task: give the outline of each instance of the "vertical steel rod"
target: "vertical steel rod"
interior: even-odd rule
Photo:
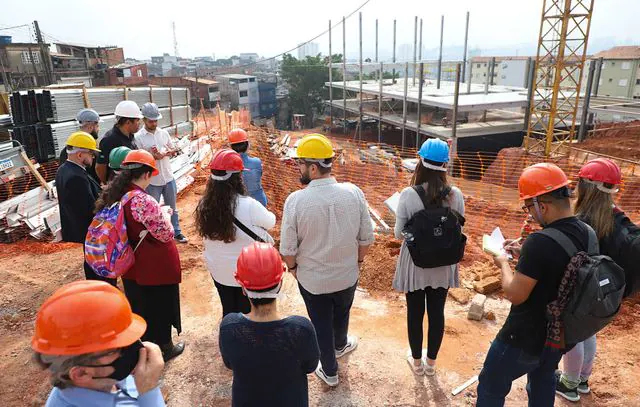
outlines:
[[[421,127],[421,105],[423,92],[424,72],[424,63],[420,61],[419,68],[419,79],[418,94],[417,117],[417,122],[416,141],[415,146],[418,150],[421,137],[420,133]]]
[[[395,75],[396,76],[395,64],[396,60],[396,19],[394,19],[393,28],[393,51],[392,60],[393,64],[392,75],[392,84],[396,83]]]
[[[418,25],[418,18],[419,17],[415,16],[414,21],[414,37],[413,56],[412,77],[413,81],[411,85],[415,87],[416,74],[417,52],[417,47]]]
[[[491,86],[495,85],[494,79],[495,73],[495,69],[496,61],[495,57],[493,57],[491,58],[490,69],[490,84]]]
[[[329,84],[330,82],[329,91],[329,97],[330,101],[329,108],[329,114],[330,118],[329,127],[329,132],[333,125],[333,95],[332,72],[332,43],[331,20],[329,20],[329,78]]]
[[[603,64],[604,62],[602,57],[598,59],[598,66],[596,75],[595,79],[595,83],[594,96],[598,96],[600,81],[602,70]],[[591,62],[594,63],[596,62]]]
[[[440,89],[441,79],[442,63],[443,41],[444,19],[444,15],[442,15],[441,18],[440,42],[439,53],[438,63],[437,70],[437,89]]]
[[[378,62],[378,19],[376,19],[375,26],[375,62]]]
[[[418,60],[422,61],[422,57],[423,39],[423,20],[421,17],[420,22],[420,26],[419,41],[418,56]]]
[[[467,94],[469,94],[471,93],[471,89],[473,70],[473,64],[471,58],[468,62],[469,66],[469,72],[467,84]]]
[[[462,82],[465,82],[466,78],[467,53],[468,42],[469,24],[469,20],[470,14],[468,10],[466,13],[466,18],[465,33],[463,57],[462,74]]]
[[[345,17],[343,17],[342,26],[343,24],[343,55],[342,60],[343,64],[343,87],[342,91],[343,97],[343,132],[346,133],[347,127],[347,112],[346,103],[347,105],[346,98],[346,30]]]
[[[405,144],[406,137],[406,132],[407,110],[407,104],[408,82],[408,71],[409,63],[407,62],[405,63],[404,82],[403,107],[402,133],[402,147],[404,150],[406,143]]]
[[[456,76],[454,92],[454,99],[452,115],[452,128],[451,139],[450,160],[449,171],[452,175],[455,163],[455,159],[457,155],[457,115],[458,109],[459,91],[461,75],[461,64],[457,62],[456,67]]]
[[[528,67],[528,75],[527,73],[528,82],[526,86],[528,90],[527,106],[526,106],[524,122],[525,130],[526,131],[528,130],[529,126],[530,117],[532,104],[534,103],[533,98],[533,90],[535,81],[536,69],[534,60],[532,60]]]
[[[578,139],[578,143],[584,141],[586,134],[588,125],[589,125],[587,118],[590,104],[591,94],[594,78],[596,65],[592,62],[590,64],[589,69],[585,94],[583,101],[580,124]]]
[[[359,115],[358,138],[360,140],[362,140],[362,133],[363,111],[363,63],[362,40],[362,11],[359,14]]]
[[[379,110],[378,119],[378,143],[381,143],[382,137],[382,133],[381,135],[382,130],[381,126],[382,120],[382,101],[383,93],[382,95],[383,87],[383,79],[384,75],[383,64],[384,63],[380,62],[379,77],[379,85],[378,106]]]

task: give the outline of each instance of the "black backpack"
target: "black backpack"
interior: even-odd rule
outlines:
[[[626,216],[624,212],[617,212],[614,216],[614,231],[612,235],[603,242],[602,250],[609,256],[624,270],[626,285],[624,297],[637,293],[640,289],[640,228],[636,225]]]
[[[587,257],[582,260],[573,257],[580,253],[569,237],[557,229],[547,228],[537,232],[553,239],[564,249],[571,259],[569,265],[578,261],[575,285],[568,295],[566,303],[560,317],[564,324],[564,339],[567,344],[577,344],[594,335],[603,328],[617,315],[622,302],[625,285],[625,277],[622,268],[613,261],[610,257],[599,254],[598,238],[594,230],[584,222],[589,232],[589,239]]]
[[[456,211],[442,205],[442,201],[449,195],[451,187],[445,188],[438,197],[431,202],[427,202],[425,188],[421,185],[412,187],[422,200],[424,208],[412,216],[403,229],[402,233],[412,259],[415,265],[422,268],[432,268],[460,263],[464,255],[467,238],[462,232],[465,221],[464,217]]]

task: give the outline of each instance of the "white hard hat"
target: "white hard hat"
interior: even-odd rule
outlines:
[[[144,117],[143,116],[140,109],[134,101],[126,100],[119,102],[115,109],[115,115],[119,117],[128,118],[136,118],[140,119]]]

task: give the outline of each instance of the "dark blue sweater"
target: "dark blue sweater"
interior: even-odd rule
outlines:
[[[239,312],[225,316],[220,327],[219,342],[221,354],[225,365],[233,371],[232,406],[236,407],[255,406],[303,407],[308,405],[308,391],[307,374],[314,371],[318,365],[320,353],[314,328],[310,321],[304,317],[294,316],[272,322],[254,322]]]

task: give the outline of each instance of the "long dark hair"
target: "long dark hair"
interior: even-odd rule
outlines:
[[[447,177],[447,172],[434,170],[425,167],[419,158],[417,165],[411,180],[411,186],[426,184],[426,197],[428,202],[440,203],[442,197],[442,193],[445,188],[449,187],[449,183]],[[434,162],[433,165],[440,165]]]
[[[236,235],[236,229],[233,222],[237,205],[237,199],[238,195],[246,195],[247,193],[240,173],[234,173],[227,181],[217,181],[209,179],[206,187],[205,194],[198,204],[194,213],[196,230],[199,235],[210,240],[219,240],[229,243],[235,241]],[[225,175],[226,171],[215,171],[214,169],[213,174],[219,176]]]
[[[151,174],[154,170],[148,166],[141,166],[143,167],[127,170],[121,170],[113,179],[101,193],[96,203],[95,208],[96,213],[102,209],[110,206],[121,199],[127,191],[129,187],[134,181],[139,179],[146,174]]]

